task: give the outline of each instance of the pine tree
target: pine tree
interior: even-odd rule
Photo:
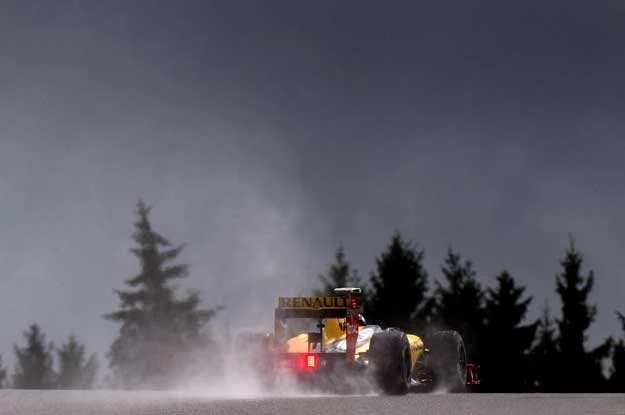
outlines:
[[[446,282],[446,286],[437,281],[433,299],[433,314],[431,331],[433,328],[459,331],[464,340],[469,360],[480,361],[480,339],[483,335],[484,329],[484,311],[483,306],[484,296],[481,286],[477,280],[472,261],[467,259],[463,262],[459,254],[453,251],[452,247],[449,247],[442,270]]]
[[[604,343],[592,350],[587,351],[585,345],[587,338],[586,333],[595,318],[597,310],[595,305],[590,305],[588,299],[594,284],[594,273],[592,269],[585,278],[581,274],[583,258],[576,248],[572,237],[564,258],[560,261],[563,271],[556,276],[556,288],[562,304],[562,316],[558,321],[559,333],[558,343],[562,361],[560,373],[560,392],[586,392],[603,390],[605,386],[605,379],[602,373],[602,360],[608,356],[611,348],[611,339],[607,339]],[[569,364],[576,361],[575,365]]]
[[[413,330],[420,326],[426,317],[426,296],[428,288],[428,275],[423,265],[424,251],[417,248],[416,244],[405,240],[399,231],[395,231],[387,248],[376,261],[376,272],[372,274],[370,279],[371,287],[365,303],[365,317],[369,322],[386,326],[391,326],[406,330]]]
[[[517,285],[514,279],[507,271],[503,271],[497,278],[497,288],[487,288],[485,309],[486,325],[485,338],[483,343],[484,351],[481,363],[482,382],[486,390],[497,392],[515,392],[526,391],[530,389],[530,375],[527,370],[529,362],[529,351],[534,341],[538,321],[528,325],[521,325],[532,300],[531,296],[523,299],[526,288]]]
[[[57,356],[59,364],[58,377],[58,387],[62,389],[92,389],[98,369],[98,365],[96,355],[92,354],[87,360],[86,357],[85,346],[77,341],[75,336],[71,335],[66,343],[57,350]]]
[[[552,392],[556,390],[558,384],[559,356],[559,352],[556,335],[555,323],[551,315],[549,306],[546,304],[543,310],[541,318],[538,325],[536,342],[532,348],[531,355],[532,386],[535,391],[542,392]]]
[[[335,253],[335,262],[329,265],[328,269],[324,275],[319,275],[318,277],[322,285],[322,289],[314,291],[314,294],[318,296],[327,295],[332,295],[335,288],[344,287],[360,287],[361,283],[357,270],[353,269],[351,263],[347,260],[345,250],[343,246],[340,244]]]
[[[188,277],[190,267],[186,264],[172,264],[184,248],[184,244],[173,246],[169,241],[153,228],[149,218],[151,209],[141,198],[137,205],[137,217],[133,238],[138,246],[130,250],[140,261],[140,273],[124,282],[132,289],[127,291],[117,290],[121,304],[119,310],[104,316],[110,320],[121,323],[119,335],[112,345],[108,355],[116,383],[125,388],[147,387],[154,388],[167,388],[176,374],[187,369],[184,357],[206,344],[206,340],[203,336],[202,328],[222,308],[199,309],[200,300],[199,293],[191,292],[183,299],[176,299],[176,286],[171,286],[171,281]]]
[[[5,388],[7,385],[7,371],[3,364],[1,355],[0,357],[0,388]]]
[[[38,324],[34,323],[30,325],[28,330],[23,333],[26,343],[22,348],[14,344],[14,350],[17,360],[13,381],[13,387],[17,389],[53,389],[56,385],[55,381],[56,375],[53,368],[53,355],[54,343],[46,341],[46,337]]]
[[[610,391],[621,393],[625,392],[625,338],[621,338],[614,346],[612,353],[612,364],[610,376]],[[625,333],[625,316],[621,313],[617,311],[616,314],[621,324],[624,335]]]

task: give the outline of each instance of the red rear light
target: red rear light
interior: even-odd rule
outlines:
[[[295,358],[293,362],[296,369],[302,371],[311,371],[317,369],[319,365],[319,359],[318,355],[309,353],[301,353],[303,354],[298,354]]]
[[[314,371],[318,369],[322,366],[319,354],[315,353],[288,353],[282,357],[285,358],[280,360],[280,366],[285,369],[297,371],[301,372],[308,371]]]
[[[316,368],[317,366],[317,356],[313,354],[309,354],[308,356],[307,354],[307,359],[306,364],[307,368],[312,369]]]

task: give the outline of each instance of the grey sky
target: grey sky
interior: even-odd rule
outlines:
[[[118,329],[99,317],[118,305],[112,290],[138,269],[129,249],[135,203],[140,193],[154,206],[154,225],[175,242],[189,242],[185,257],[194,266],[190,285],[203,291],[207,304],[226,303],[230,307],[221,320],[249,325],[259,321],[269,324],[275,295],[308,289],[341,241],[360,272],[367,274],[395,227],[426,248],[428,270],[436,277],[448,243],[473,260],[485,284],[505,266],[526,286],[540,307],[548,297],[555,307],[554,276],[571,232],[597,276],[593,300],[601,303],[593,337],[618,334],[613,309],[625,310],[621,264],[623,240],[623,122],[625,7],[618,1],[431,2],[248,1],[244,2],[68,1],[4,1],[0,6],[0,258],[2,273],[0,353],[11,360],[11,347],[31,321],[37,320],[57,343],[73,331],[102,354]]]

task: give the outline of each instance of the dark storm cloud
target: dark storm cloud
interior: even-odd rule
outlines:
[[[56,340],[72,331],[87,338],[92,346],[103,352],[116,328],[98,317],[117,305],[112,290],[137,269],[129,252],[133,204],[140,193],[155,204],[154,223],[175,241],[190,242],[185,258],[193,264],[193,286],[202,289],[209,304],[228,301],[245,291],[241,306],[231,308],[223,318],[234,323],[271,308],[276,294],[310,287],[340,240],[363,273],[367,273],[393,228],[399,227],[426,248],[430,272],[436,275],[448,243],[474,259],[485,284],[505,265],[535,294],[537,306],[553,295],[553,276],[571,231],[598,276],[594,299],[601,302],[599,321],[592,333],[600,337],[616,329],[611,310],[622,305],[623,279],[618,272],[623,231],[622,158],[625,18],[621,2],[392,2],[139,2],[19,2],[4,2],[0,14],[0,98],[1,256],[4,272],[2,304],[4,354],[30,320],[39,320]]]

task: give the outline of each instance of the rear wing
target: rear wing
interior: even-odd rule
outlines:
[[[300,318],[345,318],[347,314],[347,308],[348,302],[346,296],[327,296],[323,297],[278,297],[278,306],[275,310],[275,319]]]
[[[295,297],[278,297],[278,306],[275,310],[274,323],[274,327],[276,338],[280,338],[283,331],[281,320],[292,318],[313,318],[317,319],[336,318],[344,318],[347,337],[347,354],[353,356],[355,349],[355,344],[358,333],[358,325],[361,301],[359,300],[363,291],[359,288],[355,288],[348,287],[344,288],[338,288],[334,290],[335,295],[331,296]]]
[[[337,295],[331,296],[301,297],[278,297],[278,306],[275,310],[275,319],[298,318],[346,318],[349,309],[360,308],[360,297],[363,291],[359,288],[336,288],[333,292]],[[354,299],[358,301],[354,305]]]

